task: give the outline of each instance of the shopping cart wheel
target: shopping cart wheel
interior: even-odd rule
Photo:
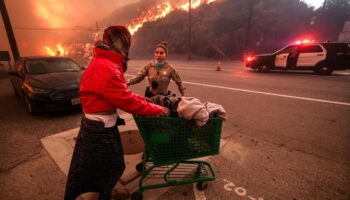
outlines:
[[[134,200],[142,200],[143,199],[143,195],[141,194],[136,193],[138,192],[134,192],[133,194],[132,192],[131,199]]]
[[[207,188],[208,184],[207,182],[201,181],[203,182],[198,182],[196,185],[197,189],[200,191],[205,190]]]
[[[141,172],[145,170],[146,168],[143,164],[143,162],[141,162],[136,165],[136,170],[139,172]]]

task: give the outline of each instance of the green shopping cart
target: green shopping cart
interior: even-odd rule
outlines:
[[[178,185],[196,183],[198,190],[203,190],[207,188],[207,182],[215,180],[215,173],[211,166],[208,162],[192,159],[206,156],[215,155],[219,153],[222,122],[219,118],[210,118],[205,126],[201,127],[197,127],[193,121],[175,117],[155,117],[133,116],[138,127],[145,144],[146,150],[143,156],[142,162],[135,167],[141,174],[141,178],[139,182],[139,188],[132,195],[132,200],[142,200],[144,191],[147,190]]]

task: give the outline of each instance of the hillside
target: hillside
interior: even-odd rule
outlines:
[[[189,15],[187,11],[176,10],[172,12],[164,18],[158,20],[153,22],[146,22],[132,37],[131,58],[151,58],[155,45],[162,41],[167,41],[169,45],[169,54],[174,57],[179,56],[185,57],[189,55],[195,57],[210,58],[233,59],[241,56],[245,50],[249,51],[260,52],[273,51],[289,43],[294,42],[299,39],[327,40],[332,41],[337,39],[345,20],[350,20],[350,2],[346,0],[328,0],[325,9],[314,10],[312,7],[308,7],[303,1],[297,0],[253,0],[250,31],[248,35],[247,28],[249,17],[250,0],[218,0],[208,5],[203,5],[196,9],[192,10],[191,27],[191,49],[189,43]],[[143,0],[117,10],[103,20],[100,27],[101,31],[106,25],[117,24],[122,24],[126,25],[146,11],[163,1],[155,0]],[[92,37],[87,35],[80,37],[83,45],[92,40]]]
[[[308,7],[303,1],[279,0],[255,0],[252,9],[252,16],[250,33],[247,40],[247,27],[249,16],[250,1],[234,0],[221,0],[198,8],[192,12],[192,25],[191,50],[189,50],[189,16],[187,12],[181,11],[175,11],[166,17],[155,22],[146,23],[133,37],[133,45],[131,51],[131,55],[135,57],[151,57],[154,46],[161,41],[168,41],[170,48],[170,54],[177,55],[188,55],[190,51],[193,56],[197,56],[213,58],[226,58],[230,59],[241,56],[244,49],[259,52],[273,51],[289,43],[306,38],[316,40],[322,40],[335,41],[338,37],[343,25],[346,20],[350,20],[350,1],[346,0],[328,0],[325,9],[314,10],[312,7]]]

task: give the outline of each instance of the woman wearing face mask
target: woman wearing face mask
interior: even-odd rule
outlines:
[[[183,97],[185,94],[185,87],[184,87],[181,79],[178,74],[175,70],[166,60],[168,53],[167,42],[162,42],[156,46],[154,56],[154,61],[146,65],[138,74],[127,81],[127,85],[132,85],[141,82],[147,75],[148,79],[149,85],[146,89],[145,96],[150,97],[157,95],[167,95],[171,93],[168,88],[171,78],[177,85],[180,93]]]

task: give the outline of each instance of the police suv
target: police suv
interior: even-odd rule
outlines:
[[[350,68],[350,43],[340,43],[318,42],[301,42],[289,45],[271,54],[248,56],[245,60],[245,66],[257,70],[260,72],[268,72],[271,70],[279,69],[286,70],[312,70],[316,73],[322,75],[327,75],[331,74],[335,70],[344,70]]]

